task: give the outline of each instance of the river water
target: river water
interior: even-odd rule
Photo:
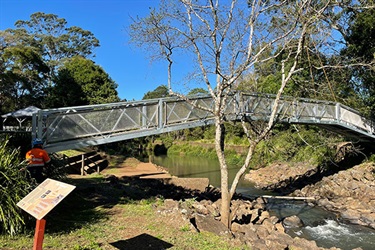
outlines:
[[[314,207],[310,206],[304,202],[284,200],[275,200],[269,202],[267,206],[271,214],[275,215],[279,218],[283,218],[287,216],[296,215],[304,222],[305,226],[296,230],[289,230],[288,235],[302,237],[311,240],[315,240],[318,246],[327,248],[334,247],[338,247],[344,250],[349,250],[355,248],[360,247],[364,250],[375,250],[375,230],[360,226],[348,224],[338,221],[335,214],[326,211],[318,207]],[[220,186],[220,173],[218,161],[210,159],[197,157],[165,156],[152,157],[152,162],[167,169],[173,175],[186,178],[203,177],[209,178],[211,185],[218,187]],[[242,180],[238,185],[237,192],[245,196],[272,195],[272,193],[257,189],[250,183]],[[230,180],[234,178],[237,168],[230,168],[229,172]]]

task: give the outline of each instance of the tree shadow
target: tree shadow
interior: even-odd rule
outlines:
[[[169,243],[152,236],[148,234],[141,234],[137,236],[126,240],[120,240],[109,244],[120,250],[134,250],[145,249],[154,250],[167,249],[173,247],[173,245]]]
[[[320,181],[325,177],[333,175],[341,171],[346,170],[350,168],[363,162],[367,157],[367,156],[372,154],[372,148],[368,147],[360,153],[352,152],[344,156],[340,161],[336,162],[332,160],[325,162],[316,168],[308,171],[302,175],[298,175],[281,181],[270,186],[265,188],[284,195],[290,194],[297,190],[301,189],[308,185],[313,185]]]
[[[160,198],[178,200],[184,200],[193,198],[197,200],[210,199],[215,202],[220,196],[219,191],[213,188],[201,193],[199,190],[190,190],[182,187],[164,183],[162,180],[154,179],[141,179],[137,177],[126,177],[118,178],[114,176],[106,178],[90,178],[68,179],[64,181],[70,184],[76,186],[76,189],[71,193],[48,214],[45,218],[47,222],[46,233],[67,233],[80,228],[88,224],[93,224],[111,216],[109,211],[105,209],[97,209],[98,207],[103,208],[111,208],[118,204],[126,204],[145,199],[155,199]]]

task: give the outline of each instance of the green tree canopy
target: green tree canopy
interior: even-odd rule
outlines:
[[[64,18],[60,18],[54,14],[48,14],[41,12],[36,12],[30,16],[30,20],[19,20],[15,23],[16,29],[14,30],[11,29],[4,31],[14,35],[17,39],[17,43],[32,46],[38,48],[44,59],[52,69],[56,69],[66,58],[70,58],[76,56],[88,57],[92,55],[95,48],[99,46],[99,41],[91,32],[75,26],[68,27],[67,22]]]
[[[49,70],[48,66],[44,62],[40,55],[35,48],[30,46],[24,47],[16,46],[14,47],[5,47],[0,52],[0,62],[1,66],[0,77],[0,82],[1,96],[0,103],[14,109],[22,108],[32,103],[37,106],[41,106],[43,98],[44,82],[44,77],[48,74]]]
[[[120,100],[116,91],[117,85],[101,67],[97,65],[92,61],[84,58],[80,56],[76,56],[71,59],[66,61],[64,65],[60,68],[57,76],[55,80],[56,84],[54,88],[51,91],[51,97],[48,104],[52,107],[86,105],[116,102]]]
[[[200,88],[195,88],[190,91],[189,92],[187,95],[189,96],[200,95],[200,94],[203,95],[208,95],[209,93],[206,89]]]
[[[361,94],[365,103],[368,108],[367,112],[375,116],[375,57],[375,9],[367,9],[362,11],[355,11],[351,12],[351,21],[347,30],[347,34],[345,38],[347,45],[342,51],[342,54],[348,58],[348,60],[355,60],[359,57],[364,63],[359,64],[355,67],[350,67],[351,77],[351,82],[356,89],[357,93]],[[365,63],[372,64],[371,68],[364,64]]]
[[[168,97],[169,95],[168,87],[165,85],[161,85],[152,91],[149,91],[144,95],[142,99],[144,100],[147,99],[161,98]]]
[[[70,58],[75,56],[88,57],[93,56],[93,50],[99,46],[99,42],[91,32],[75,26],[68,27],[67,22],[64,18],[60,18],[54,14],[47,14],[42,12],[38,12],[31,15],[29,20],[18,20],[15,24],[16,28],[0,31],[0,84],[1,94],[0,98],[1,108],[1,113],[8,112],[16,108],[22,108],[29,105],[33,105],[45,108],[49,106],[45,102],[48,93],[48,101],[51,101],[51,95],[57,73],[62,65]]]

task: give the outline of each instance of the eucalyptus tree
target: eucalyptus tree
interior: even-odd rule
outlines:
[[[344,34],[346,45],[342,50],[342,54],[350,60],[356,60],[359,56],[362,61],[368,64],[362,64],[360,63],[350,68],[351,75],[351,79],[350,79],[356,90],[361,96],[366,105],[367,109],[366,112],[370,113],[375,118],[375,24],[375,9],[360,10],[352,9],[348,11],[349,19],[348,29],[341,31]],[[367,66],[372,63],[370,67]]]
[[[0,101],[2,112],[10,110],[2,110],[5,106],[12,109],[18,109],[26,106],[32,103],[35,105],[40,106],[41,97],[43,96],[44,84],[43,86],[44,77],[49,73],[49,69],[35,48],[29,46],[25,47],[20,47],[4,47],[0,52],[0,63],[1,67],[0,74]]]
[[[99,46],[99,42],[91,32],[75,26],[68,26],[67,21],[63,18],[59,18],[57,15],[38,12],[31,15],[29,20],[18,20],[15,24],[15,28],[0,31],[0,68],[3,68],[0,80],[2,95],[11,97],[11,101],[8,108],[33,104],[44,107],[43,98],[50,90],[54,85],[53,81],[57,74],[59,67],[69,58],[76,56],[81,56],[86,58],[92,56],[95,48]],[[21,102],[16,102],[21,99],[25,100],[29,103]],[[35,99],[29,99],[30,96]]]
[[[43,58],[49,66],[52,74],[56,73],[57,67],[63,64],[65,59],[75,56],[89,57],[93,55],[93,50],[99,46],[99,41],[91,31],[85,30],[79,27],[75,26],[68,27],[66,19],[60,18],[54,14],[48,14],[41,12],[36,12],[31,15],[29,20],[18,20],[15,24],[16,29],[9,29],[5,31],[15,36],[19,39],[17,43],[32,46],[38,48]]]
[[[330,0],[315,1],[309,0],[297,1],[275,0],[277,1],[253,0],[187,0],[171,1],[165,0],[160,3],[159,8],[151,11],[150,17],[138,18],[131,27],[133,37],[137,38],[148,37],[149,33],[166,36],[165,40],[151,39],[143,40],[144,44],[155,48],[152,53],[169,61],[173,54],[165,55],[162,47],[166,45],[175,50],[183,49],[195,75],[199,75],[201,80],[205,85],[213,100],[213,104],[211,108],[196,106],[210,112],[214,115],[215,125],[215,149],[219,160],[221,177],[221,220],[229,229],[231,224],[230,205],[238,184],[248,168],[256,147],[269,133],[275,124],[280,100],[285,90],[292,82],[293,76],[305,70],[300,61],[303,51],[317,49],[322,53],[328,55],[334,54],[337,48],[335,42],[340,39],[334,31],[338,22],[344,22],[341,14],[348,8],[362,8],[366,6],[357,2]],[[229,180],[227,163],[224,150],[225,124],[226,117],[224,112],[228,100],[236,89],[241,79],[247,75],[252,75],[256,80],[256,67],[267,62],[273,63],[278,60],[278,65],[274,68],[280,76],[275,81],[277,85],[275,98],[270,108],[271,112],[267,121],[261,126],[252,127],[246,120],[244,116],[240,117],[243,130],[249,142],[246,159],[232,181]],[[150,28],[148,21],[151,16],[163,17],[158,20],[158,25],[154,25]],[[171,90],[171,93],[189,102],[189,96]],[[321,65],[316,69],[325,69],[327,65]],[[315,42],[306,44],[307,39]]]
[[[168,87],[165,85],[160,85],[152,91],[147,91],[149,92],[145,93],[142,99],[144,100],[147,99],[161,98],[168,97],[169,95]]]
[[[65,61],[64,65],[59,68],[58,74],[55,78],[55,85],[50,96],[48,99],[48,105],[51,107],[72,106],[97,104],[117,102],[120,100],[116,89],[117,85],[103,69],[90,60],[79,56],[74,57]]]

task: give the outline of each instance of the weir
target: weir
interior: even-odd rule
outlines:
[[[215,118],[211,112],[198,108],[212,109],[214,104],[211,96],[199,96],[189,98],[189,102],[178,98],[166,98],[127,102],[59,108],[55,109],[44,109],[33,115],[32,126],[32,138],[41,138],[45,143],[44,148],[49,152],[55,152],[63,150],[92,146],[131,139],[212,124]],[[302,124],[313,124],[364,142],[370,142],[375,139],[374,128],[374,122],[364,117],[357,111],[339,103],[307,99],[285,97],[280,100],[277,112],[276,121],[285,123]],[[275,99],[275,95],[269,95],[253,93],[242,93],[238,92],[230,96],[225,105],[224,113],[228,121],[232,121],[244,119],[249,122],[254,121],[267,121],[270,116]]]

